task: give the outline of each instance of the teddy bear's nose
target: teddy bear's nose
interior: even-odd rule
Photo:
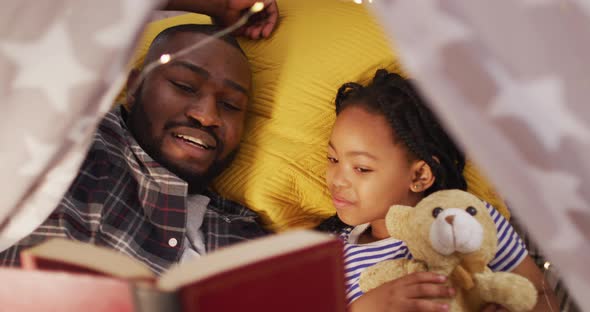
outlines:
[[[445,221],[451,225],[453,225],[454,217],[453,215],[449,215],[451,216],[447,216],[445,217]]]

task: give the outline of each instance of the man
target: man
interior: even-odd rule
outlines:
[[[187,258],[195,257],[222,246],[267,234],[257,222],[256,214],[238,204],[223,199],[207,190],[208,183],[225,168],[235,156],[242,134],[251,85],[251,75],[247,60],[234,38],[224,37],[157,68],[143,76],[134,71],[129,76],[129,86],[139,85],[136,91],[128,96],[129,113],[121,106],[114,108],[99,125],[89,152],[75,180],[57,208],[35,232],[0,254],[0,265],[19,265],[19,250],[38,244],[50,237],[65,237],[112,248],[144,262],[155,272],[162,273],[172,264]],[[146,63],[158,59],[161,54],[174,52],[205,38],[218,30],[215,26],[195,25],[183,25],[166,30],[155,39],[146,57]]]

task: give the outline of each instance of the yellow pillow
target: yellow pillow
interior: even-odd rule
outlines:
[[[278,231],[293,227],[312,227],[335,213],[324,180],[327,143],[335,117],[333,99],[340,84],[350,81],[367,83],[379,67],[400,72],[399,64],[380,28],[364,7],[348,1],[328,0],[284,0],[279,2],[281,17],[279,27],[270,39],[255,41],[240,39],[240,43],[248,56],[253,70],[253,95],[240,152],[232,166],[214,183],[214,188],[224,196],[244,204],[260,214],[268,229]],[[133,67],[139,67],[150,43],[161,30],[178,24],[195,23],[211,23],[209,18],[194,14],[187,14],[154,22],[149,25],[139,46]],[[489,202],[497,202],[484,197]]]
[[[486,201],[498,210],[505,218],[509,220],[511,216],[510,212],[502,198],[497,193],[495,189],[473,162],[467,160],[463,173],[468,185],[467,191]]]

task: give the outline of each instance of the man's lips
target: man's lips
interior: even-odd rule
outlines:
[[[173,132],[172,134],[175,138],[183,141],[188,144],[208,150],[213,150],[217,147],[216,145],[216,141],[211,135],[204,131],[196,129],[187,129]]]
[[[171,137],[176,147],[180,148],[181,152],[184,155],[181,157],[187,157],[194,161],[208,161],[214,157],[214,150],[208,148],[204,145],[198,144],[183,138],[180,136],[172,134]]]

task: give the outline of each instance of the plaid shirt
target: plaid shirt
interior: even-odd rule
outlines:
[[[115,107],[100,123],[87,156],[77,176],[57,208],[35,232],[0,254],[0,265],[19,265],[19,251],[37,244],[51,237],[62,237],[109,247],[144,262],[156,273],[161,273],[178,261],[184,251],[185,229],[187,215],[186,200],[188,184],[154,161],[138,144],[127,129],[121,113],[122,108]],[[206,248],[208,252],[227,245],[267,234],[258,223],[258,216],[252,211],[234,202],[226,200],[209,191],[205,195],[211,199],[202,224]]]

